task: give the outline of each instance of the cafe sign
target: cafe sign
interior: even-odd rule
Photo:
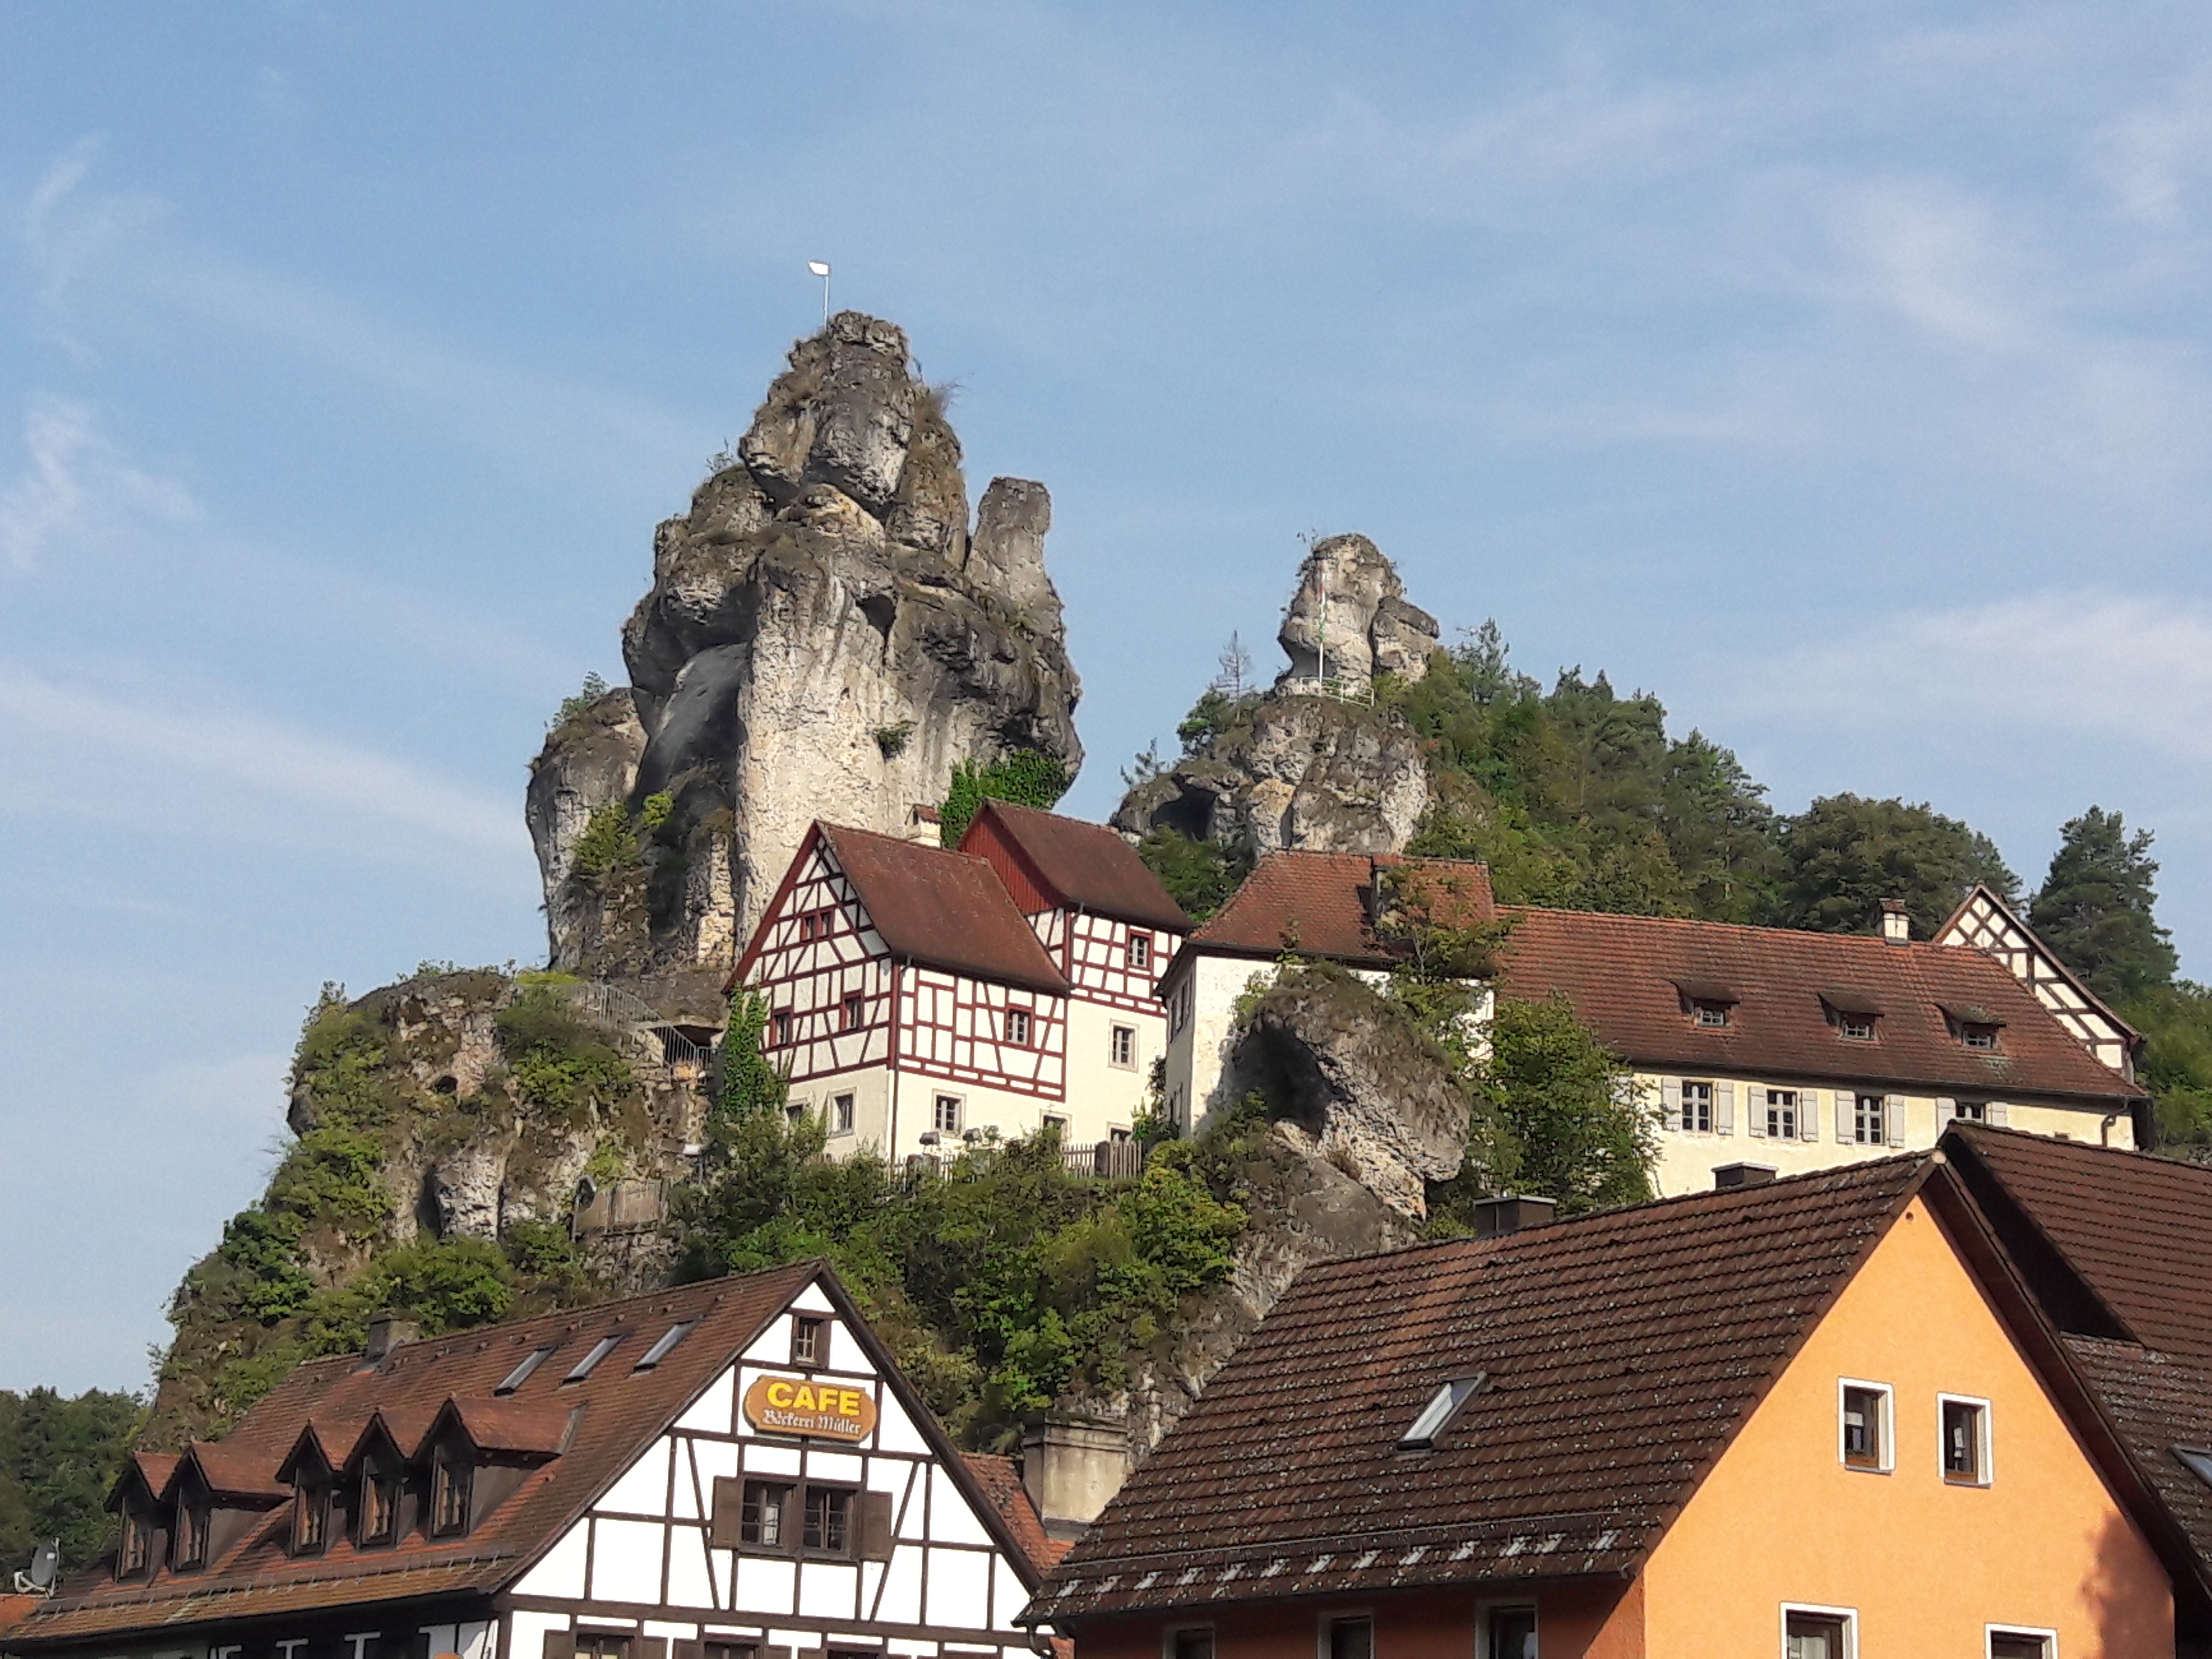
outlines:
[[[820,1437],[856,1443],[865,1439],[875,1428],[878,1416],[875,1401],[869,1391],[842,1383],[778,1376],[757,1377],[743,1396],[742,1407],[745,1419],[759,1431]]]

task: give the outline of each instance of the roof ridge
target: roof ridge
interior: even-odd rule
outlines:
[[[1966,954],[1989,960],[1988,953],[1964,945],[1948,945],[1934,939],[1892,941],[1873,933],[1840,933],[1680,916],[1645,915],[1550,906],[1500,903],[1497,907],[1502,915],[1531,915],[1592,918],[1634,926],[1663,926],[1765,937],[1781,937],[1878,944],[1893,951],[1900,948]]]

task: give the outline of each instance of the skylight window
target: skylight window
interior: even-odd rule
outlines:
[[[550,1346],[538,1346],[522,1359],[494,1391],[496,1395],[508,1395],[518,1390],[542,1364],[553,1349]]]
[[[642,1370],[653,1369],[678,1345],[696,1323],[696,1320],[680,1322],[673,1326],[659,1338],[636,1363],[633,1370]]]
[[[623,1338],[619,1332],[601,1338],[571,1369],[562,1379],[565,1384],[584,1381],[618,1344]]]
[[[2209,1486],[2212,1486],[2212,1450],[2190,1446],[2174,1446],[2172,1449],[2179,1461]]]
[[[1486,1379],[1486,1373],[1446,1382],[1436,1391],[1397,1444],[1400,1449],[1425,1449],[1432,1447],[1443,1429],[1466,1401],[1480,1389]]]

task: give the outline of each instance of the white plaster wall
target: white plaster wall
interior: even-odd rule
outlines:
[[[1165,1050],[1165,1013],[1139,1013],[1076,1000],[1069,1006],[1066,1103],[1060,1110],[1070,1121],[1065,1139],[1069,1146],[1087,1145],[1106,1139],[1110,1129],[1128,1130],[1145,1105],[1152,1063]],[[1130,1027],[1135,1031],[1135,1060],[1133,1066],[1118,1068],[1110,1063],[1110,1031],[1116,1025]]]

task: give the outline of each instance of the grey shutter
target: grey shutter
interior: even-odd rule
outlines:
[[[672,1644],[672,1659],[704,1659],[705,1645],[703,1640],[696,1638],[676,1638]]]
[[[743,1487],[741,1480],[731,1477],[715,1477],[713,1486],[709,1532],[709,1546],[718,1548],[737,1548],[741,1538]]]
[[[1767,1091],[1763,1087],[1753,1086],[1747,1089],[1747,1128],[1751,1136],[1764,1139],[1766,1134]]]
[[[1819,1139],[1820,1103],[1820,1091],[1813,1089],[1802,1089],[1798,1091],[1799,1110],[1799,1137],[1802,1141],[1811,1142]]]
[[[888,1492],[866,1491],[861,1495],[859,1535],[860,1559],[882,1562],[890,1560],[893,1544],[893,1494]]]
[[[1954,1098],[1940,1097],[1936,1098],[1936,1130],[1939,1139],[1956,1115],[1956,1102]]]
[[[1843,1144],[1856,1144],[1857,1095],[1856,1091],[1833,1091],[1834,1134],[1837,1141]]]
[[[1715,1133],[1720,1135],[1734,1135],[1734,1105],[1735,1086],[1731,1080],[1717,1080],[1713,1084]]]
[[[633,1638],[630,1644],[631,1659],[668,1659],[669,1649],[667,1638],[641,1635]]]
[[[2005,1103],[1992,1101],[1985,1108],[1985,1121],[1993,1126],[2008,1127],[2008,1108]]]
[[[543,1659],[574,1659],[576,1642],[573,1631],[552,1630],[545,1632],[543,1640]]]
[[[1905,1098],[1900,1095],[1892,1094],[1884,1097],[1884,1125],[1890,1146],[1903,1146],[1905,1143]]]
[[[1669,1077],[1662,1079],[1661,1087],[1665,1127],[1669,1129],[1680,1129],[1685,1127],[1682,1115],[1682,1091],[1680,1080]]]

